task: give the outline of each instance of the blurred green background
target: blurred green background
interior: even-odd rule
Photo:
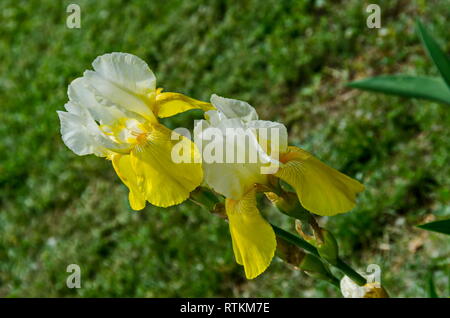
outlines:
[[[235,263],[226,222],[188,202],[166,210],[149,206],[141,212],[132,212],[127,201],[127,190],[115,174],[109,161],[94,156],[78,157],[66,148],[60,137],[57,110],[63,110],[68,84],[87,69],[96,56],[115,51],[134,53],[146,60],[157,75],[159,86],[205,100],[213,93],[247,101],[256,107],[262,119],[282,121],[288,127],[291,143],[307,149],[327,163],[362,181],[367,189],[360,198],[357,208],[344,215],[319,220],[338,237],[344,259],[363,272],[371,262],[382,267],[382,281],[392,296],[427,297],[427,277],[434,272],[438,293],[450,296],[448,283],[450,250],[448,237],[417,229],[415,225],[450,215],[449,160],[450,115],[446,105],[361,92],[344,87],[347,82],[373,75],[395,73],[438,75],[414,31],[415,18],[420,18],[446,51],[450,53],[450,0],[398,1],[323,0],[163,1],[31,1],[1,0],[0,8],[0,296],[179,297],[237,296],[260,297],[339,297],[340,293],[334,287],[310,278],[276,259],[265,273],[256,279],[246,280],[242,268]],[[382,29],[367,29],[365,8],[370,3],[378,3],[382,11]],[[66,267],[73,262],[81,266],[81,289],[68,289]],[[81,29],[68,29],[66,8],[72,2],[81,6]],[[292,221],[277,213],[261,199],[262,210],[271,221],[293,231]],[[165,122],[172,127],[187,125],[202,114],[194,111]]]

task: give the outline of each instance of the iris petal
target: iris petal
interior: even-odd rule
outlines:
[[[156,102],[157,116],[161,118],[165,118],[193,109],[200,109],[206,111],[215,109],[210,103],[200,101],[186,96],[178,93],[167,92],[163,93],[157,94],[156,98]]]
[[[97,57],[92,64],[95,71],[104,78],[114,83],[120,87],[136,95],[145,96],[154,91],[156,87],[156,77],[145,61],[134,55],[127,53],[114,52],[102,55]]]
[[[162,207],[166,207],[178,204],[182,202],[188,198],[191,191],[195,189],[202,182],[203,174],[198,151],[194,144],[190,140],[175,133],[173,133],[179,140],[171,140],[172,131],[165,127],[159,124],[152,124],[149,133],[144,136],[144,140],[131,151],[131,164],[136,174],[137,183],[140,190],[144,195],[146,200],[154,205]],[[190,153],[188,162],[181,162],[177,163],[172,157],[172,149],[177,143],[181,143],[183,149],[188,149]]]
[[[226,98],[213,94],[211,97],[211,103],[221,112],[228,118],[238,118],[246,123],[252,121],[258,120],[258,115],[255,110],[251,105],[246,102],[238,100]]]
[[[229,225],[236,262],[244,266],[246,277],[251,280],[264,272],[270,264],[275,252],[276,246],[276,241],[274,231],[270,225],[261,215],[257,208],[256,201],[255,190],[251,189],[241,200],[226,199],[226,210],[229,222]]]
[[[137,184],[137,180],[136,175],[132,167],[130,159],[130,155],[125,155],[115,154],[112,159],[113,166],[117,174],[125,185],[129,188],[129,199],[130,205],[133,210],[142,210],[145,206],[145,197],[141,192]]]
[[[281,156],[281,160],[284,164],[275,175],[289,184],[295,189],[302,205],[308,210],[319,215],[329,216],[346,212],[354,208],[356,201],[356,195],[364,190],[364,186],[357,181],[326,165],[306,151],[296,147],[289,147],[288,152]]]

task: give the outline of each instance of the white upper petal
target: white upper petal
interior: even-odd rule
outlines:
[[[265,158],[261,153],[262,152],[252,131],[245,128],[240,120],[235,119],[224,119],[219,125],[215,127],[205,120],[198,122],[194,129],[194,139],[197,145],[203,152],[203,160],[204,180],[206,184],[217,192],[228,198],[239,199],[256,183],[267,183],[267,175],[263,175],[260,170]],[[245,163],[239,163],[235,161],[230,163],[226,162],[226,154],[233,150],[236,160],[238,153],[249,153],[250,150],[264,158],[253,163],[248,162],[248,156]],[[239,142],[236,137],[234,145],[226,142],[235,137],[227,133],[227,128],[240,128],[245,133],[247,133],[247,148],[244,142]],[[223,153],[222,161],[218,162],[208,162],[207,155],[208,154],[207,147],[211,148],[222,149]],[[214,129],[222,134],[222,138],[215,138],[208,134],[208,129]],[[244,134],[239,134],[238,138],[244,138]]]
[[[249,122],[254,120],[258,120],[258,116],[255,109],[247,103],[243,101],[221,97],[215,94],[211,95],[211,103],[221,112],[228,118],[238,118],[245,122]]]
[[[206,120],[214,126],[218,126],[220,123],[222,121],[228,118],[223,114],[223,113],[219,111],[212,110],[210,111],[205,112],[204,116]]]
[[[143,98],[117,85],[113,82],[99,75],[99,73],[92,71],[85,71],[83,75],[89,87],[93,92],[97,101],[102,105],[110,107],[114,106],[124,110],[130,111],[143,116],[154,118],[153,112],[150,107]]]
[[[92,117],[101,124],[110,124],[119,119],[120,119],[131,115],[124,110],[121,110],[117,107],[113,105],[111,106],[107,106],[100,104],[97,100],[93,89],[89,87],[89,83],[84,77],[75,79],[69,86],[68,91],[69,100],[75,104],[66,104],[75,106],[70,109],[65,108],[71,112],[77,114],[81,111],[80,106],[87,109]]]
[[[288,137],[287,128],[282,124],[277,122],[258,120],[249,122],[247,126],[254,129],[256,134],[258,138],[259,143],[265,151],[273,157],[275,154],[271,152],[275,151],[279,154],[287,151],[288,143]]]
[[[152,93],[156,87],[156,77],[145,61],[134,55],[127,53],[121,53],[115,52],[98,56],[92,64],[93,67],[96,72],[105,79],[112,82],[118,86],[135,94],[140,95],[146,95]]]
[[[198,122],[194,130],[194,135],[197,146],[202,147],[204,176],[207,185],[228,198],[239,199],[256,183],[267,183],[267,173],[275,173],[280,163],[277,155],[287,150],[287,131],[285,126],[279,123],[267,121],[260,121],[254,108],[246,102],[220,97],[212,94],[211,103],[218,109],[204,113],[206,120]],[[246,154],[244,163],[236,162],[232,163],[226,161],[226,154],[221,163],[216,162],[212,163],[205,160],[210,146],[222,147],[224,154],[233,149],[235,153]],[[209,129],[216,129],[222,133],[223,138],[215,139],[208,135]],[[250,162],[249,153],[257,154],[257,162]],[[234,138],[235,143],[230,145],[229,140]],[[235,133],[231,133],[228,129],[232,129]]]

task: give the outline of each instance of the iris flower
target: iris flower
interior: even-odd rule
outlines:
[[[125,53],[112,53],[97,57],[92,64],[94,71],[88,70],[84,72],[83,76],[74,80],[68,87],[69,101],[64,105],[67,112],[58,111],[61,124],[61,133],[64,144],[79,156],[93,154],[111,160],[116,173],[129,189],[129,200],[131,207],[135,210],[143,209],[147,201],[156,206],[165,207],[181,203],[189,197],[189,193],[201,183],[203,178],[200,155],[192,142],[188,139],[176,134],[158,122],[158,118],[169,117],[191,109],[213,109],[209,103],[199,101],[178,93],[162,92],[162,88],[156,88],[156,79],[154,73],[144,61],[134,55]],[[178,142],[187,143],[187,149],[192,148],[191,162],[175,163],[171,157],[172,147]],[[179,139],[172,140],[172,134]]]
[[[271,186],[271,178],[283,180],[294,188],[303,207],[318,215],[329,216],[349,211],[355,206],[356,194],[363,191],[364,187],[361,183],[324,164],[305,150],[288,145],[288,137],[286,127],[279,123],[260,120],[254,108],[245,102],[212,95],[211,102],[216,109],[205,112],[205,120],[198,122],[194,130],[196,144],[203,149],[203,157],[204,183],[215,191],[226,197],[225,206],[236,262],[243,265],[247,279],[254,278],[266,270],[273,258],[276,247],[276,241],[273,229],[258,211],[256,198],[257,185]],[[221,162],[204,159],[211,148],[230,150],[230,143],[227,139],[236,137],[229,134],[230,129],[241,129],[237,138],[247,138],[246,143],[239,143],[247,147],[232,146],[237,153],[253,151],[259,155],[257,162],[226,162],[224,153]],[[275,163],[280,167],[271,174],[262,173],[261,168]],[[214,138],[208,135],[208,128],[214,128],[222,132],[223,138]],[[276,148],[267,145],[273,138],[277,138]],[[269,133],[263,134],[258,132],[270,128]]]

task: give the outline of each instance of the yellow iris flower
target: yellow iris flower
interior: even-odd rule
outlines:
[[[205,183],[212,189],[226,197],[225,206],[229,225],[236,262],[244,266],[247,279],[254,278],[263,272],[270,264],[276,250],[276,241],[274,232],[271,226],[261,215],[257,207],[255,183],[270,186],[268,174],[261,173],[261,168],[276,163],[280,168],[272,176],[283,180],[294,188],[302,205],[312,213],[329,216],[349,211],[355,206],[356,194],[364,190],[364,186],[355,180],[326,165],[306,151],[296,147],[288,147],[286,127],[280,123],[259,120],[255,109],[247,103],[212,95],[211,102],[216,110],[206,111],[204,120],[197,123],[194,131],[196,144],[203,149],[203,166]],[[209,161],[205,159],[205,151],[212,148],[230,150],[228,145],[237,145],[226,140],[237,136],[229,136],[229,129],[241,129],[239,136],[248,139],[241,150],[238,145],[234,150],[239,152],[252,150],[260,156],[257,162],[232,163],[226,161],[226,154],[223,155],[222,161]],[[209,138],[208,128],[213,128],[222,132],[223,138]],[[278,138],[276,149],[267,145],[264,141],[269,141],[273,138]],[[268,128],[278,132],[273,136],[269,133],[263,135],[257,132]]]
[[[200,154],[190,140],[174,133],[159,123],[157,118],[165,118],[192,109],[212,110],[211,104],[193,99],[178,93],[164,92],[156,87],[155,75],[145,62],[132,54],[122,53],[112,53],[97,57],[92,64],[94,71],[86,70],[82,77],[76,79],[69,85],[68,92],[69,102],[64,105],[67,112],[58,111],[61,124],[61,132],[64,143],[77,155],[93,154],[112,160],[113,167],[120,178],[129,189],[129,200],[131,207],[135,210],[143,209],[147,201],[156,206],[165,207],[181,203],[189,197],[189,193],[202,182],[203,176]],[[191,162],[174,163],[171,157],[172,147],[178,142],[187,143],[187,147],[192,147]],[[176,135],[180,140],[172,140],[172,134]]]

